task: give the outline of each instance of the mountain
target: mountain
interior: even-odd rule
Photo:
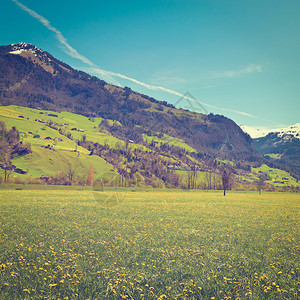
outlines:
[[[251,136],[252,139],[257,138],[265,136],[270,132],[273,131],[268,129],[262,128],[257,128],[245,125],[242,125],[240,126],[243,131]]]
[[[285,135],[291,135],[299,139],[300,139],[300,123],[296,123],[298,124],[295,124],[285,128],[271,129],[260,128],[256,128],[244,125],[239,126],[241,127],[241,128],[244,132],[249,134],[253,139],[263,137],[269,134],[270,133],[278,133],[279,135],[279,137],[281,137]]]
[[[300,123],[295,124],[286,128],[276,129],[270,132],[264,136],[254,139],[254,143],[259,152],[267,158],[275,162],[283,164],[290,167],[292,171],[299,175],[300,173]]]
[[[260,157],[249,135],[244,133],[233,121],[223,116],[211,114],[207,115],[176,108],[164,101],[159,101],[153,98],[136,92],[127,87],[124,88],[108,84],[104,81],[81,71],[76,70],[64,63],[56,59],[50,54],[30,44],[18,43],[0,47],[0,105],[17,105],[60,112],[66,111],[90,117],[99,117],[117,121],[111,126],[106,126],[105,129],[115,136],[123,140],[131,140],[137,143],[142,143],[146,136],[152,136],[163,134],[173,137],[184,142],[194,149],[201,156],[215,157],[234,160],[259,161]]]

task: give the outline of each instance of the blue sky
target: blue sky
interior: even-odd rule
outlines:
[[[0,41],[1,45],[19,42],[31,43],[74,67],[103,78],[112,83],[118,83],[143,93],[174,104],[178,102],[180,95],[188,92],[210,112],[226,115],[231,118],[238,124],[274,128],[299,122],[300,100],[300,1],[253,0],[233,1],[186,0],[100,1],[84,0],[47,1],[25,0],[16,1],[2,0],[0,24],[1,28]],[[178,105],[189,108],[189,100],[185,99]],[[140,84],[121,77],[124,76],[137,80]],[[45,19],[49,20],[48,29],[45,25]],[[24,6],[32,10],[30,15]],[[109,71],[104,77],[102,70]],[[43,25],[40,18],[45,17]],[[64,45],[60,42],[66,38]]]

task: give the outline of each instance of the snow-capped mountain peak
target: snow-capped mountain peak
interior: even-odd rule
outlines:
[[[25,51],[29,51],[33,53],[36,57],[38,53],[39,54],[43,53],[44,52],[40,49],[31,44],[26,43],[22,42],[21,43],[17,43],[13,44],[10,45],[11,48],[9,52],[11,54],[20,54]]]
[[[35,64],[40,66],[50,73],[55,74],[60,71],[61,67],[68,71],[68,68],[64,66],[61,62],[57,61],[54,57],[47,52],[42,50],[34,45],[22,42],[20,43],[16,43],[1,47],[0,52],[5,54],[12,55],[17,55],[30,60]]]
[[[269,129],[261,128],[257,128],[244,125],[240,126],[243,131],[247,133],[253,138],[258,138],[263,137],[269,134],[270,133],[277,133],[279,137],[283,137],[285,135],[291,135],[298,139],[300,139],[300,122],[285,128]]]
[[[278,136],[281,137],[284,135],[291,135],[299,139],[300,139],[300,123],[297,123],[293,125],[286,128],[282,128],[275,131],[273,131],[279,133]]]
[[[257,128],[245,125],[240,125],[241,129],[246,133],[248,133],[251,137],[252,138],[257,138],[265,136],[270,132],[273,131],[268,129],[262,128]]]

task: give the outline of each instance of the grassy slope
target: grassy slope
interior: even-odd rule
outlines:
[[[13,159],[13,163],[18,167],[22,169],[27,170],[29,175],[35,177],[45,174],[55,175],[59,171],[64,171],[68,161],[77,166],[76,175],[86,175],[91,163],[94,168],[96,178],[106,174],[106,178],[117,174],[113,167],[100,157],[96,156],[89,156],[89,151],[81,147],[77,147],[78,152],[73,152],[76,149],[76,143],[64,136],[60,135],[58,131],[50,128],[41,123],[34,121],[37,119],[51,120],[58,123],[69,123],[65,127],[67,130],[76,127],[79,129],[85,129],[84,133],[76,131],[70,131],[75,139],[81,139],[85,133],[88,139],[90,138],[100,143],[105,143],[113,145],[121,141],[111,136],[100,133],[95,129],[101,121],[101,119],[96,119],[94,123],[82,116],[64,112],[59,114],[55,112],[45,111],[41,111],[28,108],[14,106],[0,107],[0,120],[6,123],[7,129],[15,125],[20,132],[24,133],[22,138],[24,143],[30,143],[32,146],[32,153],[22,157],[17,157]],[[60,117],[51,117],[40,114],[40,112],[58,114]],[[45,140],[44,138],[49,136],[52,138],[59,137],[64,141]],[[50,143],[56,151],[43,148]],[[34,135],[40,135],[40,138],[33,138]],[[27,134],[30,130],[34,134]],[[20,115],[26,118],[19,118]],[[20,176],[14,173],[13,176]]]
[[[259,175],[259,171],[269,174],[271,178],[271,180],[267,181],[265,181],[269,183],[278,186],[282,187],[285,186],[299,186],[300,183],[296,181],[296,179],[291,176],[288,172],[278,169],[271,168],[264,164],[260,167],[256,168],[252,168],[252,173],[255,174]],[[276,181],[282,181],[285,183],[273,183]]]
[[[40,148],[42,147],[33,146],[31,154],[21,157],[16,158],[13,162],[18,167],[28,171],[30,175],[34,177],[38,177],[45,174],[55,175],[59,171],[65,171],[68,162],[75,166],[77,166],[76,173],[77,176],[83,176],[87,175],[88,171],[90,165],[93,165],[94,170],[96,179],[105,175],[105,177],[109,177],[113,176],[117,174],[113,167],[100,157],[96,156],[90,156],[86,154],[80,154],[78,157],[78,153],[72,151],[68,151],[60,150],[56,152],[46,149]]]
[[[125,145],[124,141],[114,137],[105,132],[99,132],[98,127],[103,118],[97,118],[90,120],[83,116],[67,112],[63,112],[59,113],[51,111],[39,110],[23,107],[15,106],[10,106],[0,107],[0,120],[6,123],[7,129],[15,125],[21,133],[22,142],[31,144],[33,153],[23,157],[18,157],[13,159],[13,163],[18,167],[28,171],[31,176],[36,177],[45,174],[53,175],[59,171],[63,171],[68,161],[77,166],[77,174],[82,175],[87,173],[90,164],[93,164],[96,177],[104,173],[110,173],[112,177],[116,174],[113,167],[105,162],[102,158],[95,156],[89,156],[86,149],[76,145],[75,140],[81,140],[85,134],[86,139],[101,144],[107,144],[114,148],[116,144]],[[62,124],[62,126],[56,126],[72,134],[73,140],[69,139],[58,132],[42,123],[34,121],[37,119]],[[165,135],[162,141],[181,147],[189,151],[196,151],[181,140]],[[136,144],[130,144],[131,149],[138,148],[145,151],[146,147]],[[64,141],[45,140],[45,137],[60,138]],[[166,157],[162,156],[162,158],[167,160],[171,163],[177,161],[170,157]],[[47,145],[51,145],[56,151],[43,148]],[[84,132],[71,130],[72,128],[83,129]],[[49,112],[59,117],[48,116]],[[79,151],[80,155],[74,152],[75,148]],[[34,135],[39,135],[41,138],[34,138]],[[21,176],[16,173],[11,176]],[[115,121],[108,120],[111,124]],[[32,134],[27,133],[32,130]],[[18,117],[23,116],[23,118]]]

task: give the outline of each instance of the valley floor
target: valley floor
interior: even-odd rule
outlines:
[[[128,191],[56,190],[21,190],[1,189],[0,197],[0,299],[192,299],[297,299],[300,287],[299,238],[300,229],[299,218],[300,199],[299,194],[283,193],[272,193],[230,192],[224,197],[221,192],[148,190],[140,191]]]

